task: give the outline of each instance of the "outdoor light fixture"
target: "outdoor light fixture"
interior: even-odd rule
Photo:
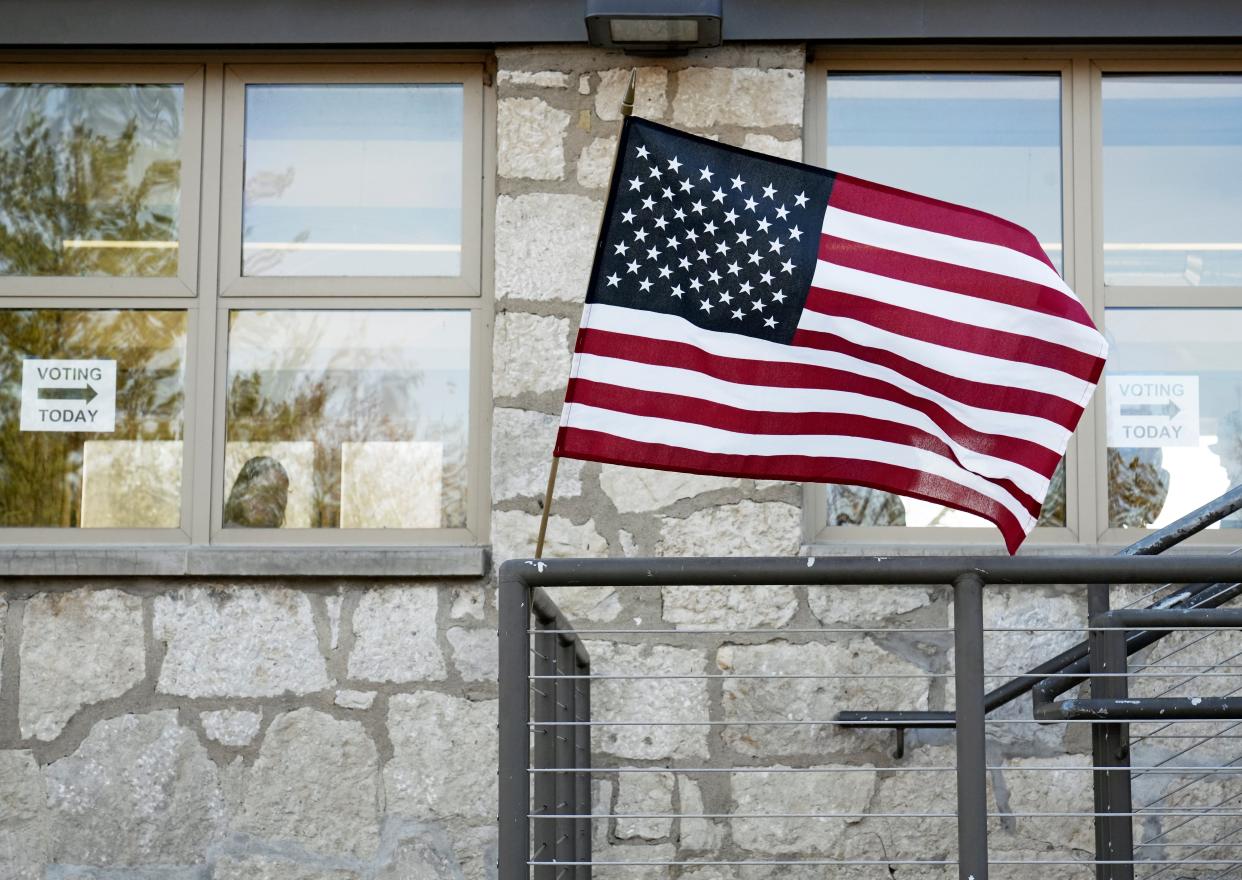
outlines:
[[[586,23],[590,45],[608,48],[618,48],[634,54],[660,54],[681,53],[693,48],[715,47],[721,44],[722,0],[586,0]]]

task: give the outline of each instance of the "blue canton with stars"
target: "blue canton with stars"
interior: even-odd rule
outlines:
[[[833,182],[832,172],[727,146],[638,118],[628,118],[623,128],[603,227],[597,249],[587,301],[678,315],[701,327],[786,343],[792,340],[816,266],[821,225]]]

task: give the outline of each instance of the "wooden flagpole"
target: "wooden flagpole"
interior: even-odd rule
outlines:
[[[534,554],[534,558],[539,559],[542,555],[559,462],[559,457],[554,454],[551,458],[550,471],[544,498],[542,512]],[[636,69],[631,72],[626,92],[621,105],[620,111],[623,118],[628,117],[632,114],[635,102],[636,82]],[[618,156],[614,152],[612,172],[614,172]],[[600,230],[606,218],[601,217]],[[612,171],[608,177],[611,181]]]

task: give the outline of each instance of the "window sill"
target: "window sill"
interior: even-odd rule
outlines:
[[[0,548],[0,577],[62,576],[69,577],[134,576],[195,577],[225,576],[232,577],[309,576],[330,577],[481,577],[487,573],[491,559],[486,547],[326,547],[118,546],[112,547],[66,546],[56,547],[27,545]]]

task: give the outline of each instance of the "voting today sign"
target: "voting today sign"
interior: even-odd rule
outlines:
[[[116,392],[116,360],[50,360],[28,359],[23,362],[20,431],[111,433],[115,430]]]
[[[1195,375],[1107,375],[1107,443],[1111,447],[1197,447],[1199,442],[1200,409],[1199,404],[1199,377]]]

